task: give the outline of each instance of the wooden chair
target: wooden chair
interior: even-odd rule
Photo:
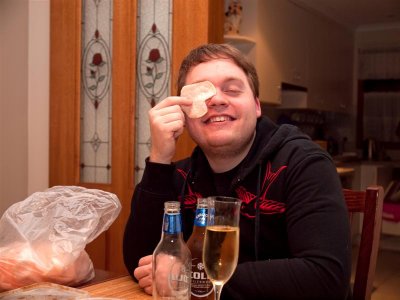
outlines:
[[[364,191],[354,191],[345,189],[343,190],[345,201],[346,201],[350,217],[351,219],[353,213],[359,212],[363,214],[363,219],[360,244],[359,245],[358,256],[355,273],[353,292],[353,300],[366,299],[370,299],[373,287],[373,282],[375,274],[376,265],[381,232],[382,214],[384,194],[384,189],[380,186],[370,186]]]

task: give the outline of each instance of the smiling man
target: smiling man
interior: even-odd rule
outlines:
[[[206,79],[210,80],[216,88],[217,94],[207,101],[208,113],[203,117],[199,119],[187,119],[186,125],[191,136],[203,151],[213,171],[219,173],[227,171],[233,168],[240,163],[249,151],[255,136],[255,132],[256,120],[261,114],[260,104],[258,98],[254,96],[249,83],[245,74],[240,68],[229,60],[222,58],[202,63],[194,68],[187,74],[186,82],[197,82]]]
[[[277,125],[261,114],[258,77],[254,66],[234,47],[223,44],[207,44],[192,50],[181,65],[178,81],[178,90],[187,85],[209,80],[215,87],[217,93],[207,100],[207,113],[199,118],[188,118],[181,107],[192,105],[192,100],[177,95],[166,98],[149,111],[152,145],[142,180],[136,187],[132,201],[131,213],[125,230],[124,243],[124,259],[128,271],[145,291],[152,294],[151,255],[159,240],[162,224],[163,202],[173,200],[180,201],[182,205],[184,238],[188,238],[192,231],[197,198],[217,195],[236,197],[242,200],[240,227],[239,263],[233,276],[223,288],[221,299],[346,299],[349,290],[351,251],[348,217],[336,169],[329,155],[292,125]],[[179,162],[172,162],[176,147],[176,142],[185,127],[197,145],[190,157]]]

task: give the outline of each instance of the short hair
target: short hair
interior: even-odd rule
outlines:
[[[259,79],[254,65],[236,48],[228,44],[210,44],[202,45],[190,51],[188,55],[183,59],[179,72],[177,86],[178,84],[178,95],[185,84],[187,75],[192,68],[202,63],[217,59],[224,58],[232,60],[238,67],[242,69],[246,76],[254,96],[259,98]]]

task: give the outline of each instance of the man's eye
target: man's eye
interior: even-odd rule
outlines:
[[[234,94],[240,94],[241,92],[240,90],[236,89],[228,89],[224,91],[226,92],[224,93],[230,94],[236,95]]]

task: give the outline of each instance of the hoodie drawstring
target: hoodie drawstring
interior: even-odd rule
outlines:
[[[254,238],[255,254],[255,259],[258,260],[259,242],[260,221],[260,195],[261,175],[261,164],[259,164],[258,172],[257,187],[256,206],[255,225],[255,234]]]
[[[185,177],[180,193],[180,199],[181,214],[182,220],[185,220],[186,216],[186,211],[184,206],[186,190],[186,186],[189,179],[190,173],[191,173],[191,169],[189,169],[189,170],[186,177]],[[185,236],[186,230],[184,230],[184,238]],[[188,235],[187,240],[189,237]]]

